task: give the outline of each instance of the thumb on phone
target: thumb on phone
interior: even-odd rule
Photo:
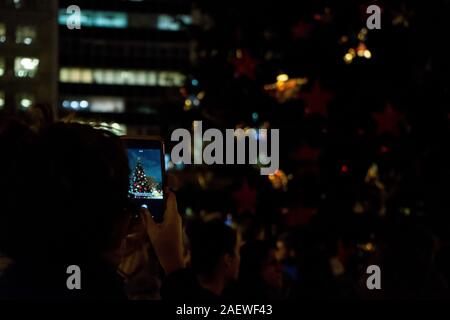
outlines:
[[[147,231],[148,234],[152,228],[153,229],[157,227],[157,225],[154,221],[149,210],[145,208],[141,208],[139,212],[141,218]]]

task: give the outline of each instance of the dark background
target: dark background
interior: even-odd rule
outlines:
[[[64,25],[58,25],[58,59],[53,64],[64,67],[146,70],[175,70],[186,76],[183,87],[136,86],[69,83],[59,81],[55,111],[61,117],[70,117],[77,120],[124,124],[132,135],[160,134],[165,140],[169,154],[173,144],[169,138],[174,129],[182,127],[191,130],[193,121],[202,119],[204,128],[274,128],[280,130],[280,170],[272,176],[260,176],[258,167],[244,165],[222,166],[205,166],[199,165],[169,166],[169,182],[177,192],[180,212],[188,218],[216,213],[222,215],[231,214],[236,222],[248,216],[263,222],[267,238],[273,240],[285,232],[295,235],[297,244],[307,252],[317,252],[328,258],[338,255],[340,246],[358,251],[361,259],[388,251],[399,260],[394,270],[411,267],[410,275],[424,274],[422,265],[406,258],[423,249],[439,261],[436,267],[449,280],[449,175],[450,97],[448,27],[449,1],[319,1],[236,1],[71,1],[58,2],[60,11],[75,3],[82,9],[151,14],[192,15],[193,22],[173,32],[147,27],[132,27],[124,29],[88,28],[69,30]],[[70,99],[94,96],[119,96],[125,99],[127,109],[121,114],[66,110],[61,105]],[[373,3],[381,8],[381,30],[366,30],[367,7]],[[284,73],[291,79],[307,79],[306,85],[295,84],[293,90],[267,89]],[[351,62],[343,60],[352,50],[356,53]],[[0,80],[1,90],[7,89],[6,81]]]

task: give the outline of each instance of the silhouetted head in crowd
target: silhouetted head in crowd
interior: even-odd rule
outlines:
[[[288,260],[296,258],[296,252],[295,248],[293,244],[293,240],[294,240],[292,235],[288,233],[284,233],[279,236],[276,243],[277,251],[277,255],[278,259],[282,262]]]
[[[435,256],[437,249],[437,244],[435,236],[429,229],[418,223],[400,219],[397,221],[389,223],[384,241],[381,263],[381,267],[383,274],[383,292],[388,298],[395,297],[420,298],[440,298],[444,297],[444,292],[448,289],[448,285],[443,279],[436,266]]]
[[[228,226],[221,219],[217,219],[207,222],[197,221],[188,227],[187,234],[189,239],[191,250],[191,265],[193,270],[198,277],[202,286],[216,294],[220,294],[226,285],[238,277],[240,261],[240,234]]]
[[[8,253],[13,259],[29,261],[36,259],[50,263],[86,261],[104,259],[116,265],[119,261],[119,250],[128,225],[129,218],[127,194],[129,171],[127,157],[120,139],[107,132],[94,129],[88,125],[57,123],[44,129],[34,140],[31,148],[27,145],[24,152],[27,158],[22,160],[20,153],[12,156],[20,162],[11,170],[9,179],[15,186],[11,192],[23,205],[32,202],[26,213],[21,211],[20,223],[16,220],[5,226],[11,230],[6,240]],[[11,163],[2,164],[2,171],[10,169]],[[7,139],[6,145],[19,137]],[[17,136],[26,136],[23,132]]]
[[[264,227],[261,221],[257,219],[254,215],[247,215],[249,216],[244,216],[244,217],[240,223],[240,229],[242,234],[242,238],[244,243],[262,240],[266,239],[265,238],[265,232]]]
[[[283,279],[282,266],[276,255],[276,248],[267,242],[259,241],[251,243],[247,243],[241,247],[241,255],[240,282],[246,287],[245,291],[255,291],[246,293],[252,295],[270,294],[270,290],[278,290],[282,288],[283,284]]]
[[[37,135],[30,130],[26,125],[17,119],[6,117],[0,119],[0,148],[1,152],[0,161],[0,251],[9,255],[29,247],[31,244],[24,240],[24,235],[31,229],[31,225],[27,221],[27,217],[32,210],[38,198],[39,185],[38,180],[38,152],[36,149],[37,139]]]

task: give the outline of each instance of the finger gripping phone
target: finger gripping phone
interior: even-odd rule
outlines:
[[[164,217],[165,203],[165,196],[164,192],[165,186],[165,172],[164,149],[164,142],[158,137],[140,137],[138,138],[128,137],[123,138],[127,152],[130,171],[128,195],[130,200],[137,208],[147,208],[156,222],[162,222]]]

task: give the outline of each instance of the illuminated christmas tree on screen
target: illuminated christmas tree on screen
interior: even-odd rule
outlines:
[[[144,171],[140,158],[138,158],[137,161],[134,171],[132,180],[131,191],[133,193],[150,193],[151,191],[151,186]]]

